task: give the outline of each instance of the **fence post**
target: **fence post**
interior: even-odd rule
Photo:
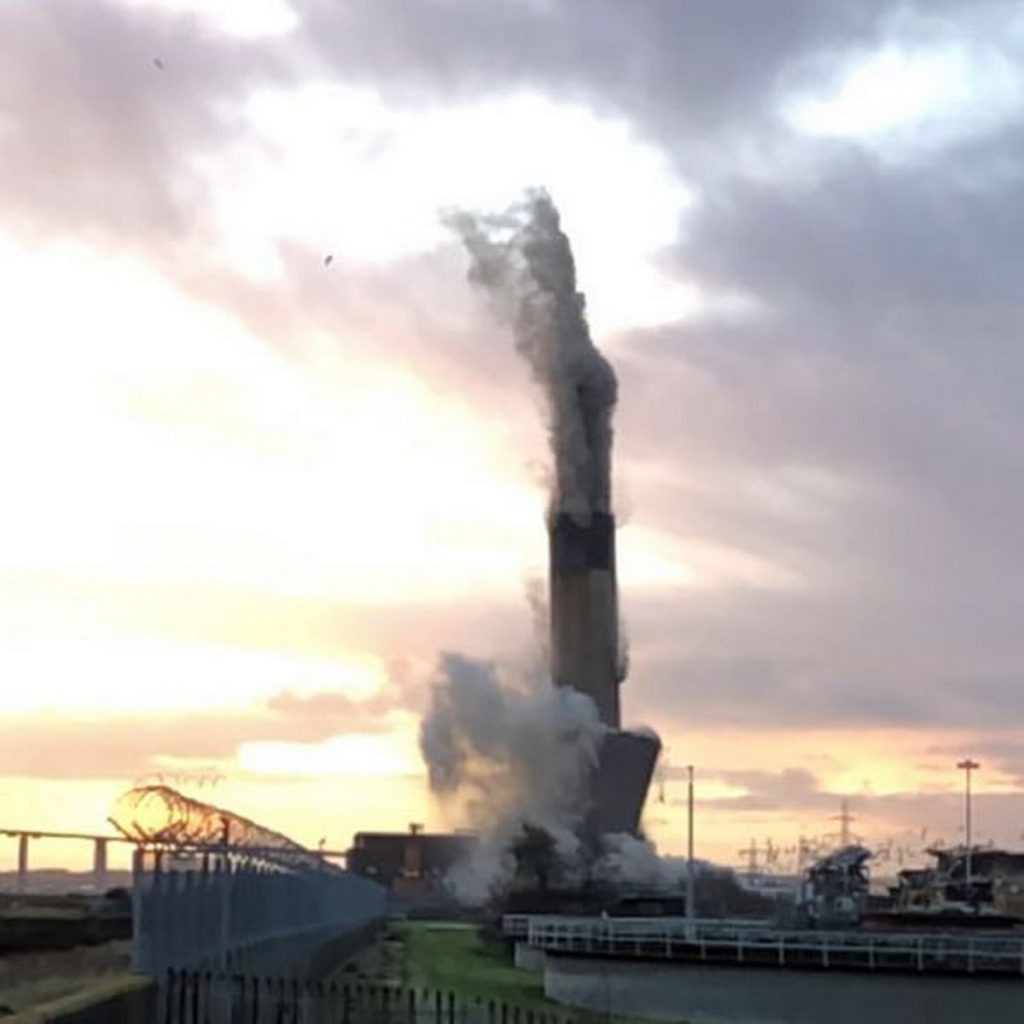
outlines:
[[[162,973],[158,987],[158,1021],[162,1024],[171,1024],[174,1020],[173,1014],[175,973],[171,970]]]
[[[226,972],[228,968],[228,953],[230,945],[231,918],[232,876],[231,864],[227,857],[223,857],[217,872],[219,883],[219,946],[217,960],[218,965],[221,970]]]
[[[132,856],[132,873],[133,877],[132,890],[133,939],[132,952],[132,966],[135,971],[146,972],[150,969],[149,937],[147,933],[148,920],[147,905],[149,894],[147,890],[144,854],[140,847],[135,847]]]
[[[177,1017],[171,1017],[175,1024],[182,1024],[186,1021],[188,1009],[189,987],[192,976],[186,972],[182,971],[177,973],[177,989],[175,1003],[177,1010]]]
[[[313,1024],[314,1019],[313,1010],[314,995],[313,994],[313,984],[307,980],[296,993],[296,1013],[298,1021],[302,1024]]]
[[[215,881],[213,867],[209,856],[204,856],[201,872],[193,879],[195,907],[192,917],[193,933],[196,940],[196,963],[207,962],[213,953],[218,939],[216,918],[212,904]]]
[[[231,1024],[231,1004],[232,1000],[231,977],[225,971],[221,970],[216,973],[207,973],[207,1014],[212,1024]]]

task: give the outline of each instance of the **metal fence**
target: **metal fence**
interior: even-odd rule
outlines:
[[[161,986],[158,1024],[572,1024],[582,1016],[571,1011],[552,1012],[484,996],[469,996],[445,989],[301,980],[264,976],[181,971],[169,971]]]
[[[136,854],[133,887],[133,967],[158,978],[169,968],[202,968],[224,971],[241,968],[262,969],[278,966],[283,956],[288,958],[288,973],[301,973],[300,958],[331,939],[361,929],[385,915],[387,898],[383,887],[326,863],[310,866],[308,861],[291,864],[277,855],[272,859],[249,851],[200,847],[170,851],[140,851]]]
[[[504,933],[550,953],[789,967],[1024,976],[1024,935],[1000,936],[979,932],[874,932],[863,930],[831,931],[779,929],[759,922],[671,919],[618,919],[509,915],[503,921]]]

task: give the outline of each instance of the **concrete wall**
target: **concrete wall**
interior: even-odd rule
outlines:
[[[526,970],[538,974],[543,972],[545,964],[546,956],[543,950],[532,947],[525,941],[517,941],[514,946],[514,966],[519,969]]]
[[[150,979],[132,977],[55,1001],[4,1019],[11,1024],[151,1024],[157,1019],[156,986]]]
[[[932,1024],[983,1024],[1024,1020],[1024,979],[1005,979],[895,975],[692,965],[663,965],[547,955],[544,994],[557,1002],[596,1011],[666,1021],[686,1020],[690,1024]]]
[[[596,834],[621,833],[637,834],[641,816],[661,744],[654,734],[617,731],[605,735],[599,751],[598,762],[590,781],[592,806],[587,822],[588,829]]]

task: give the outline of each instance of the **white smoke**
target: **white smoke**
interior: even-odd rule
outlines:
[[[460,211],[446,216],[446,222],[461,238],[472,259],[470,277],[494,298],[503,317],[511,322],[517,350],[522,354],[544,393],[548,409],[551,445],[555,464],[555,485],[551,507],[586,521],[593,512],[610,512],[610,466],[612,435],[612,416],[617,394],[617,381],[610,365],[592,343],[586,319],[584,297],[576,288],[575,265],[567,236],[561,231],[558,212],[547,193],[539,190],[500,215],[479,215]]]
[[[532,689],[519,680],[503,678],[495,664],[451,653],[444,654],[431,688],[431,702],[420,726],[420,744],[432,792],[458,809],[482,838],[472,862],[462,866],[450,879],[458,895],[467,902],[479,903],[510,884],[516,867],[513,849],[528,827],[548,834],[558,863],[568,869],[580,860],[580,833],[588,811],[588,785],[606,731],[590,698],[572,689],[535,685]]]
[[[606,732],[591,698],[573,689],[544,684],[531,689],[504,675],[493,664],[447,653],[433,682],[430,706],[421,724],[420,743],[433,793],[459,808],[481,837],[475,856],[452,873],[449,880],[461,900],[478,904],[508,888],[527,864],[540,888],[552,881],[571,885],[593,880],[654,884],[660,864],[650,845],[629,836],[603,837],[597,850],[592,829],[584,842],[592,779]],[[461,238],[471,258],[470,279],[488,292],[500,315],[512,325],[515,344],[545,396],[554,466],[551,512],[568,514],[585,523],[596,513],[610,513],[612,420],[618,387],[613,369],[593,344],[586,321],[583,295],[577,291],[573,254],[550,197],[540,190],[498,216],[456,212],[445,220]],[[620,650],[620,679],[625,673],[625,649]]]
[[[651,842],[623,833],[602,836],[602,854],[596,861],[593,868],[593,878],[616,885],[629,884],[651,889],[668,890],[679,884],[679,872],[668,862],[659,856]]]

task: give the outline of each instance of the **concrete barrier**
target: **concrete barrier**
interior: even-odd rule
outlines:
[[[514,964],[516,968],[536,973],[542,973],[545,966],[545,954],[543,950],[532,947],[525,941],[517,941],[514,946]]]
[[[694,1024],[823,1024],[975,1024],[1020,1020],[1024,997],[1024,979],[960,976],[914,975],[689,964],[654,964],[547,954],[543,987],[548,998],[566,1005],[603,1013],[665,1021],[685,1020]]]
[[[3,1019],[8,1024],[151,1024],[156,1018],[156,986],[150,979],[138,976],[128,976],[30,1009]]]

